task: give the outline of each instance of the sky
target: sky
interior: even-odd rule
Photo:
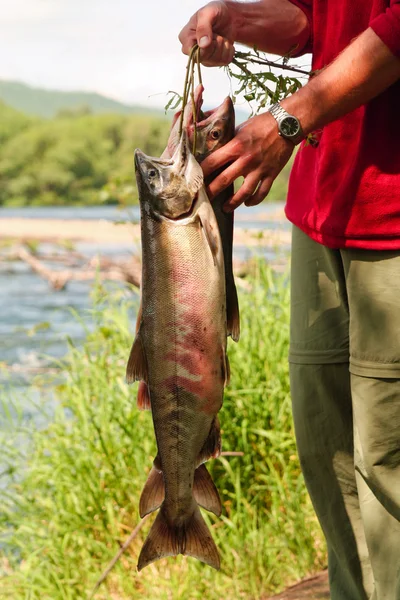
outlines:
[[[34,86],[52,89],[96,91],[123,102],[163,107],[168,100],[166,93],[170,90],[182,92],[187,57],[182,54],[178,34],[193,13],[205,4],[205,0],[9,0],[0,0],[0,78],[24,82]],[[231,90],[229,80],[223,69],[203,67],[205,105],[217,106]]]
[[[125,102],[164,107],[168,90],[182,91],[187,58],[182,54],[178,33],[193,13],[205,3],[200,0],[139,0],[1,0],[0,8],[0,78],[25,82],[34,86],[55,89],[96,91]],[[207,101],[218,105],[229,92],[229,80],[222,69],[209,69],[203,68]]]

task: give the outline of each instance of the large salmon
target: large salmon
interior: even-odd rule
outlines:
[[[203,101],[202,95],[204,90],[203,85],[198,85],[194,93],[193,102],[189,102],[186,107],[183,119],[183,127],[187,133],[192,147],[195,139],[195,158],[200,163],[208,156],[220,148],[232,139],[235,133],[235,115],[234,108],[231,98],[227,97],[219,107],[204,113],[201,109]],[[227,331],[234,341],[238,341],[240,334],[240,321],[238,299],[232,265],[233,245],[234,213],[227,213],[223,211],[223,204],[232,197],[234,193],[233,183],[212,200],[212,204],[220,232],[224,255],[226,288],[227,314]],[[181,114],[179,110],[174,117],[167,146],[162,157],[169,157],[173,155],[179,142],[179,126]],[[221,171],[217,171],[206,179],[207,186]],[[196,121],[196,136],[195,131],[193,109],[195,113]]]
[[[219,556],[215,544],[200,512],[199,505],[219,515],[221,511],[219,495],[203,462],[220,454],[220,435],[217,414],[222,404],[224,386],[228,379],[229,369],[226,354],[226,309],[223,253],[217,222],[204,188],[202,171],[190,151],[185,133],[171,159],[153,159],[136,150],[135,165],[141,210],[142,254],[142,306],[138,321],[137,332],[127,366],[127,382],[140,380],[139,393],[141,405],[151,404],[158,453],[140,499],[140,514],[143,516],[161,507],[141,551],[138,563],[139,570],[159,558],[180,553],[192,556],[219,569]]]

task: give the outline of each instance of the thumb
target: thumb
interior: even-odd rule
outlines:
[[[196,36],[198,44],[200,48],[207,48],[211,44],[213,37],[213,26],[216,19],[218,15],[218,9],[213,6],[207,6],[197,12]]]

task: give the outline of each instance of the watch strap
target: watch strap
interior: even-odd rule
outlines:
[[[278,102],[270,107],[269,111],[279,123],[280,120],[287,116],[291,116]]]
[[[281,103],[276,103],[269,108],[268,112],[270,112],[277,122],[279,130],[280,135],[291,141],[296,145],[301,142],[305,138],[304,133],[301,127],[301,125],[298,119],[286,111],[280,104]],[[299,131],[296,136],[288,136],[283,133],[280,126],[280,122],[286,117],[291,117],[296,119],[299,125]]]

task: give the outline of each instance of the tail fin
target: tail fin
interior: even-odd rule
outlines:
[[[137,567],[139,571],[151,563],[164,557],[173,556],[180,554],[191,556],[201,561],[218,570],[220,567],[220,560],[217,548],[212,538],[209,530],[203,518],[197,505],[195,505],[195,509],[192,515],[185,524],[179,526],[168,524],[163,505],[154,522],[140,553]]]

